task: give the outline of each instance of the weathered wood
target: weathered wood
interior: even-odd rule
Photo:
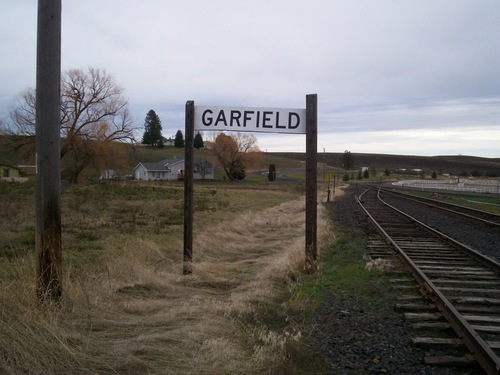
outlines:
[[[485,332],[489,333],[500,334],[500,326],[491,326],[475,325],[471,325],[473,329],[479,332]]]
[[[477,362],[472,355],[466,355],[461,357],[453,356],[424,356],[424,363],[430,365],[439,366],[466,366],[475,364]]]
[[[466,293],[489,293],[493,294],[500,295],[500,289],[492,289],[472,288],[465,288],[445,287],[440,287],[438,288],[442,291],[448,291]]]
[[[390,286],[394,289],[401,290],[407,290],[418,289],[418,285],[392,285]]]
[[[407,320],[413,320],[411,321],[419,320],[424,321],[435,320],[439,320],[443,319],[443,317],[441,313],[405,313],[404,315]]]
[[[477,276],[485,277],[496,278],[496,274],[492,271],[486,271],[483,269],[479,269],[463,271],[458,270],[451,268],[444,269],[442,268],[436,268],[426,267],[426,273],[432,275],[439,275],[442,277],[479,277]],[[420,267],[423,268],[425,267]]]
[[[483,297],[473,297],[463,296],[453,297],[453,296],[448,298],[452,301],[459,304],[472,304],[495,305],[500,305],[500,299],[489,298]]]
[[[500,323],[500,317],[492,316],[469,315],[468,315],[463,315],[463,318],[470,322],[477,322],[496,323]]]
[[[398,278],[394,278],[389,280],[391,284],[392,283],[415,283],[415,280],[409,277],[402,277]]]
[[[36,290],[38,298],[42,303],[46,300],[59,301],[62,296],[62,256],[61,233],[60,178],[60,118],[61,36],[61,0],[38,0],[38,7],[36,81],[36,138],[35,142],[36,154],[36,265]]]
[[[408,301],[417,300],[421,300],[423,299],[422,295],[418,294],[407,294],[405,295],[398,295],[396,296],[396,300],[401,301]]]
[[[496,306],[471,305],[459,305],[455,307],[457,308],[457,310],[462,313],[480,313],[485,314],[483,313],[493,314],[497,315],[500,314],[500,307]]]
[[[193,229],[193,209],[194,205],[193,188],[193,168],[194,132],[194,101],[189,101],[186,103],[185,124],[185,160],[184,183],[184,239],[183,262],[183,274],[187,275],[192,273],[192,265]]]
[[[470,280],[472,279],[464,280],[450,279],[446,279],[440,278],[442,279],[433,279],[433,283],[435,284],[444,285],[455,285],[457,284],[463,286],[473,286],[496,287],[500,288],[500,282],[497,280]]]
[[[452,327],[446,322],[420,322],[412,324],[412,328],[415,329],[422,329],[426,330],[430,329],[435,330],[442,330],[449,329]]]
[[[487,343],[490,347],[492,349],[496,349],[494,350],[500,349],[500,342],[496,341],[487,341]]]
[[[485,271],[484,268],[478,267],[468,267],[462,266],[458,267],[453,265],[447,266],[449,265],[431,266],[423,265],[419,268],[425,269],[428,272],[432,272],[440,274],[445,274],[448,272],[451,274],[462,274],[475,275],[476,273],[483,274],[492,274],[488,271]]]
[[[317,261],[317,94],[311,94],[306,96],[306,187],[306,194],[305,241],[306,267],[309,272],[316,272],[318,268]]]
[[[456,347],[463,346],[464,344],[462,340],[463,339],[455,338],[445,338],[425,337],[415,337],[417,338],[412,338],[412,342],[416,345],[421,346],[449,346]]]
[[[398,310],[415,311],[435,311],[436,309],[435,305],[431,304],[413,303],[398,303],[395,305]]]
[[[442,265],[444,261],[449,266],[463,266],[467,258],[449,257],[438,257],[440,258],[435,257],[431,260],[428,259],[429,256],[433,256],[430,254],[421,256],[411,255],[411,258],[417,263],[423,266]]]

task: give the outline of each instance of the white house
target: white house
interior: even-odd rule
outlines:
[[[182,179],[184,176],[185,164],[183,159],[168,159],[153,163],[139,163],[134,169],[135,179],[144,181],[155,180],[166,180],[170,181]],[[205,162],[199,164],[195,162],[193,177],[195,179],[214,179],[214,168],[209,163]]]

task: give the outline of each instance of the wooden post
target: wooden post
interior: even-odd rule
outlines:
[[[317,94],[311,94],[306,96],[306,187],[306,219],[305,238],[306,270],[309,272],[316,272],[318,267],[317,264]]]
[[[186,101],[185,120],[185,154],[184,193],[184,240],[183,263],[183,274],[187,275],[192,273],[192,258],[193,236],[193,181],[193,153],[194,149],[193,145],[194,139],[194,101]]]
[[[36,294],[42,303],[46,300],[59,301],[62,295],[62,269],[60,187],[60,96],[61,42],[61,0],[38,0],[38,9],[36,81],[36,251]]]

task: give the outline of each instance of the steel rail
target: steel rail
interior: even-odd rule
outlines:
[[[383,204],[395,211],[406,217],[416,224],[444,240],[454,245],[457,249],[461,250],[465,250],[466,254],[470,255],[477,260],[487,267],[491,269],[496,273],[500,274],[500,264],[493,259],[462,243],[427,225],[402,211],[386,202],[380,197],[380,190],[379,188],[378,198]]]
[[[452,303],[399,246],[374,218],[363,204],[362,200],[362,196],[371,189],[367,189],[356,200],[366,216],[376,229],[395,251],[398,257],[416,280],[419,285],[422,294],[428,297],[442,313],[445,318],[473,355],[482,368],[489,374],[500,374],[500,360],[490,347],[479,335],[476,331],[463,317],[453,305]],[[378,192],[377,197],[385,206],[405,216],[417,225],[422,225],[419,221],[381,200]]]
[[[421,197],[416,197],[406,193],[398,192],[389,189],[377,188],[385,193],[404,198],[404,199],[422,204],[424,204],[429,207],[435,208],[441,210],[465,217],[469,219],[475,220],[494,227],[500,228],[500,215],[482,210],[480,210],[460,205],[450,203],[446,203],[442,202],[432,199]],[[460,210],[465,210],[471,213],[481,215],[485,215],[499,220],[498,222],[489,220],[470,214],[453,210],[453,208]],[[453,207],[451,209],[444,206]]]

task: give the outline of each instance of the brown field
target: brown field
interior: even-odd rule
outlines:
[[[277,374],[290,372],[289,353],[300,345],[301,333],[287,312],[288,301],[296,299],[295,287],[304,275],[304,213],[303,184],[240,184],[218,183],[195,184],[194,274],[182,276],[182,184],[141,185],[117,183],[109,185],[64,186],[62,193],[64,296],[61,307],[41,307],[36,303],[34,287],[34,185],[0,184],[0,354],[0,373],[15,374],[131,374],[138,373],[161,374]],[[318,224],[319,244],[324,246],[331,236],[325,215],[320,207]]]

